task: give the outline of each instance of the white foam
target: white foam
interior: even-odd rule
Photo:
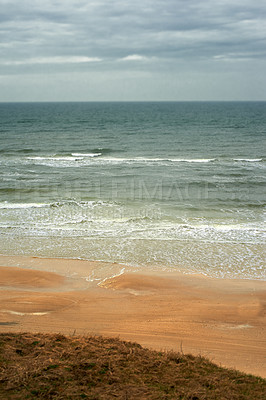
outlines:
[[[103,154],[101,153],[72,153],[72,156],[75,157],[90,157],[88,158],[92,157],[92,158],[101,156]]]
[[[50,205],[46,203],[12,203],[2,202],[4,203],[0,203],[0,209],[19,209],[36,208],[40,208],[47,207]]]
[[[122,268],[119,273],[111,275],[112,276],[107,277],[102,280],[96,285],[101,286],[106,280],[115,278],[120,276],[124,274],[125,270],[125,268]]]
[[[166,163],[173,162],[178,162],[197,163],[207,163],[212,162],[216,160],[215,158],[207,159],[198,159],[168,158],[147,158],[143,157],[125,158],[108,157],[104,157],[100,159],[102,160],[100,161],[104,161],[116,163],[121,163],[125,162],[130,163],[139,163],[160,162]]]
[[[28,160],[46,161],[71,161],[82,160],[83,158],[83,156],[78,156],[73,158],[72,156],[68,156],[50,157],[51,156],[45,157],[37,156],[35,157],[27,157]]]
[[[212,159],[170,159],[170,161],[176,162],[180,162],[197,163],[207,163],[215,161],[215,158],[210,158]]]
[[[95,275],[95,271],[91,271],[93,272],[87,277],[85,277],[85,279],[88,283],[89,282],[101,281],[96,284],[100,286],[107,280],[110,279],[112,279],[121,275],[124,274],[125,270],[125,268],[122,268],[119,272],[114,274],[110,276],[108,276],[104,278],[100,277],[96,277]]]
[[[247,162],[261,162],[262,160],[261,158],[257,159],[249,159],[241,158],[239,159],[234,159],[234,161]]]
[[[110,164],[143,164],[147,165],[157,163],[155,164],[168,165],[171,163],[202,163],[200,164],[209,163],[217,160],[214,158],[199,159],[179,158],[162,158],[158,157],[154,158],[144,157],[100,157],[103,153],[71,153],[71,156],[40,156],[28,157],[25,159],[29,161],[33,161],[46,165],[62,167],[73,166],[73,162],[80,161],[82,165],[86,165],[91,163]]]

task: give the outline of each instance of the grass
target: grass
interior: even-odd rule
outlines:
[[[219,367],[202,357],[170,352],[157,352],[142,348],[139,344],[121,341],[117,339],[98,337],[68,337],[57,334],[15,334],[0,334],[0,399],[10,400],[23,399],[63,399],[79,399],[102,400],[109,399],[138,400],[147,399],[202,400],[213,399],[264,400],[266,396],[266,380],[258,377]]]

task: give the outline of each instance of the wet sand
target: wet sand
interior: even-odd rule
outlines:
[[[266,282],[246,280],[227,280],[207,278],[203,276],[139,270],[134,272],[126,267],[123,274],[105,279],[94,280],[90,278],[98,269],[105,271],[110,270],[118,275],[122,269],[122,265],[75,260],[53,259],[44,259],[32,257],[10,257],[0,256],[0,332],[60,332],[65,334],[98,335],[111,336],[138,342],[144,346],[160,350],[172,350],[206,356],[217,364],[266,377],[266,335],[265,331],[266,319]]]

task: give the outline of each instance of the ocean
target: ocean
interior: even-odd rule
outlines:
[[[265,280],[265,182],[266,158],[265,153],[266,123],[266,102],[144,102],[108,103],[0,103],[0,253],[4,255],[30,255],[44,257],[75,258],[113,262],[137,268],[175,270],[185,273],[199,273],[218,278],[236,278]]]

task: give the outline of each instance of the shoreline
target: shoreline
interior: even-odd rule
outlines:
[[[121,274],[122,264],[108,263],[71,259],[60,259],[20,256],[0,256],[0,332],[54,332],[66,334],[95,335],[109,336],[137,342],[146,347],[158,350],[173,350],[205,356],[216,363],[245,372],[266,377],[265,359],[266,355],[266,314],[266,282],[261,280],[209,278],[203,275],[162,272],[125,267],[125,271]],[[111,272],[109,278],[102,278],[107,271]],[[91,280],[86,280],[86,273],[88,278],[92,273]],[[99,274],[95,275],[98,268]]]
[[[165,274],[170,275],[188,276],[192,277],[197,276],[216,281],[223,281],[256,282],[261,282],[266,284],[266,278],[255,277],[249,276],[243,277],[235,275],[231,277],[219,275],[211,275],[206,272],[194,270],[195,269],[187,269],[184,267],[171,265],[163,266],[158,264],[134,265],[126,262],[122,262],[101,260],[91,260],[86,258],[76,257],[43,256],[39,255],[19,254],[12,254],[14,255],[0,253],[0,266],[3,261],[9,266],[16,266],[17,263],[23,267],[29,267],[28,260],[39,260],[40,261],[35,261],[38,268],[47,268],[47,261],[51,260],[53,267],[56,263],[56,269],[61,262],[66,262],[68,266],[72,264],[76,266],[76,262],[85,263],[89,266],[89,270],[95,266],[99,267],[106,266],[110,268],[110,266],[118,268],[120,267],[120,271],[123,270],[127,270],[131,272],[138,272],[151,273],[157,275]],[[65,274],[61,267],[59,272]],[[106,280],[106,277],[102,278]],[[30,262],[31,265],[33,261]]]

